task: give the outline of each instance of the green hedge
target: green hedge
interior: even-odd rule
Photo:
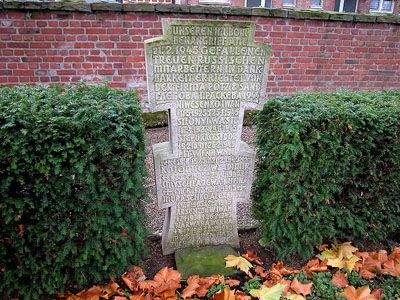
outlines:
[[[138,264],[146,251],[146,234],[143,224],[145,216],[142,203],[146,196],[144,187],[145,165],[145,149],[144,136],[137,94],[109,88],[80,85],[65,87],[32,87],[24,86],[9,88],[0,88],[0,243],[0,290],[8,294],[24,295],[25,299],[35,298],[44,293],[53,293],[70,284],[82,285],[119,275],[133,263]]]
[[[316,244],[320,244],[328,239],[336,239],[351,240],[360,239],[373,242],[400,241],[400,90],[386,92],[342,92],[310,94],[302,94],[291,97],[277,98],[269,101],[257,117],[257,127],[256,138],[259,149],[258,154],[257,173],[253,193],[255,215],[261,222],[264,243],[274,246],[281,258],[297,253],[304,258],[310,257]]]

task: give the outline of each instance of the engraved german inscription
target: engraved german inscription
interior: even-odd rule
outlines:
[[[260,109],[264,103],[270,50],[268,45],[254,42],[255,23],[238,21],[185,20],[170,19],[163,19],[164,37],[146,41],[145,47],[150,109],[154,111],[169,110],[170,142],[153,145],[156,174],[157,197],[159,207],[167,209],[167,214],[164,224],[162,242],[164,254],[169,254],[180,248],[205,244],[209,245],[228,244],[238,247],[239,243],[237,231],[236,206],[238,201],[249,201],[255,155],[248,145],[240,140],[244,109]]]

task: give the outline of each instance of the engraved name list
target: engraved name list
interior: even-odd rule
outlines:
[[[237,230],[236,205],[237,201],[248,201],[252,182],[255,154],[246,144],[240,141],[244,109],[257,109],[261,107],[265,98],[266,80],[269,56],[269,46],[252,41],[256,24],[249,22],[163,19],[164,37],[146,41],[146,63],[148,80],[149,102],[152,111],[169,110],[170,142],[153,145],[156,174],[157,197],[160,208],[168,208],[163,231],[163,253],[168,254],[180,248],[204,244],[211,245],[222,244],[239,245]]]

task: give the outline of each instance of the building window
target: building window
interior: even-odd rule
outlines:
[[[389,13],[393,12],[393,3],[395,2],[388,0],[371,0],[370,5],[370,12],[389,12]]]
[[[217,5],[222,4],[230,4],[230,0],[199,0],[199,4],[213,4]]]
[[[322,9],[322,0],[312,0],[311,3],[311,8],[320,9]]]
[[[283,7],[295,7],[295,0],[283,0]]]
[[[260,7],[271,8],[271,4],[272,0],[246,0],[246,7]]]
[[[358,0],[335,0],[335,6],[334,11],[348,13],[353,13],[357,12],[358,4]]]

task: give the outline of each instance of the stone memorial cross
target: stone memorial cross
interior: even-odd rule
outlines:
[[[241,141],[242,123],[245,109],[261,109],[265,101],[266,85],[269,62],[270,46],[253,41],[256,24],[252,22],[237,21],[192,20],[162,19],[164,36],[145,41],[147,78],[150,108],[151,112],[169,110],[169,142],[153,145],[158,206],[167,209],[162,238],[163,254],[171,254],[177,249],[193,246],[227,244],[239,247],[236,210],[237,201],[249,201],[255,158],[255,153],[247,144]]]

